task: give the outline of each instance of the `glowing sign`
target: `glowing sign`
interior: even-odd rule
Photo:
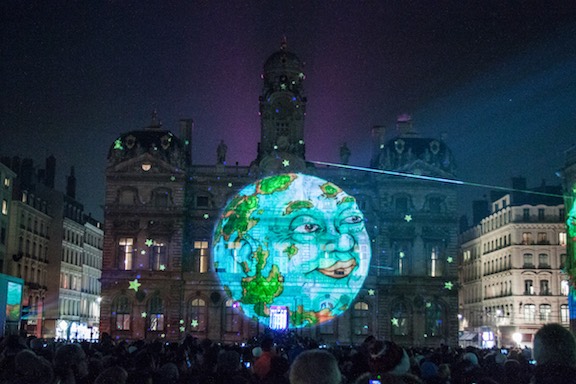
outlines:
[[[270,319],[269,328],[277,330],[283,330],[288,328],[288,309],[284,306],[270,306]]]
[[[22,290],[22,285],[20,284],[8,281],[7,286],[6,314],[6,321],[20,321],[21,308]]]
[[[371,256],[369,238],[364,225],[364,217],[354,198],[332,183],[313,176],[289,173],[265,178],[243,188],[227,205],[214,232],[214,266],[223,286],[230,298],[236,301],[244,315],[270,325],[271,306],[281,306],[286,308],[290,327],[300,327],[313,326],[331,320],[348,309],[361,287],[367,275]]]

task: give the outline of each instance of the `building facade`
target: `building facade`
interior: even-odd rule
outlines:
[[[85,217],[82,204],[75,200],[75,178],[71,169],[65,193],[55,190],[56,159],[51,156],[46,159],[46,168],[36,172],[32,159],[2,158],[2,162],[15,173],[6,249],[7,257],[3,267],[3,273],[24,279],[23,303],[21,330],[38,337],[52,337],[64,339],[89,339],[92,328],[98,329],[99,311],[96,307],[99,303],[99,284],[94,284],[94,279],[99,277],[100,272],[93,269],[100,267],[103,235],[99,222]],[[81,314],[83,296],[86,300],[86,308],[92,307],[91,316]],[[93,284],[90,291],[83,292],[82,281],[89,281]],[[89,235],[92,243],[86,244],[84,239]]]
[[[473,342],[483,347],[500,346],[532,346],[533,336],[543,324],[555,322],[569,326],[568,300],[569,284],[564,270],[567,260],[565,214],[560,188],[543,187],[532,191],[540,194],[514,192],[492,199],[489,214],[476,225],[461,234],[461,257],[459,265],[459,273],[461,285],[460,298],[462,328]],[[524,185],[514,190],[526,189]]]
[[[382,126],[373,128],[373,146],[372,173],[341,167],[329,167],[307,162],[305,158],[304,125],[306,105],[303,64],[284,44],[264,63],[263,88],[259,101],[261,120],[261,140],[254,160],[249,166],[229,165],[226,160],[226,145],[223,141],[218,148],[216,165],[195,165],[190,162],[192,121],[182,119],[178,136],[163,128],[154,116],[149,127],[124,133],[110,146],[107,169],[102,280],[101,329],[116,338],[155,338],[178,339],[189,333],[201,338],[239,342],[262,332],[266,326],[243,316],[238,304],[217,278],[219,266],[214,263],[212,236],[227,202],[244,187],[266,176],[284,173],[301,173],[321,178],[340,187],[354,197],[364,216],[364,225],[370,238],[371,260],[369,272],[362,288],[343,315],[315,327],[299,328],[296,332],[329,342],[356,343],[371,335],[409,345],[457,344],[457,268],[456,263],[458,227],[456,190],[452,184],[430,182],[427,178],[453,178],[455,165],[450,150],[442,140],[424,137],[415,130],[409,117],[403,115],[388,136]],[[350,153],[344,145],[340,152],[342,164],[347,164]]]

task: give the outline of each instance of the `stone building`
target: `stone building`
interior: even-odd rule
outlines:
[[[456,189],[454,185],[430,180],[454,177],[455,164],[450,150],[442,140],[424,137],[415,130],[409,116],[401,116],[387,135],[383,127],[373,128],[373,146],[372,172],[313,164],[305,159],[304,124],[307,100],[304,91],[305,78],[303,64],[283,43],[280,50],[272,54],[264,63],[263,88],[259,101],[261,120],[261,137],[255,159],[249,166],[229,165],[226,160],[226,143],[220,142],[216,165],[197,165],[190,162],[192,121],[182,119],[178,136],[161,126],[154,115],[149,127],[124,133],[109,147],[106,189],[102,282],[101,329],[118,338],[164,337],[176,340],[189,333],[201,338],[228,341],[241,341],[261,332],[265,326],[243,316],[236,301],[221,287],[212,253],[214,229],[227,202],[244,187],[265,176],[283,173],[303,173],[332,182],[354,197],[364,214],[372,256],[370,270],[361,290],[342,316],[316,327],[299,328],[296,332],[330,342],[357,343],[370,334],[410,345],[457,344],[457,272],[456,263],[458,222]],[[347,164],[350,150],[343,152]]]
[[[460,301],[463,329],[474,344],[484,347],[498,345],[506,347],[515,346],[532,346],[533,336],[544,323],[556,322],[568,326],[569,321],[568,302],[569,284],[564,269],[567,262],[565,212],[560,187],[542,186],[531,191],[539,194],[522,193],[517,191],[526,190],[526,181],[522,178],[515,178],[512,193],[492,195],[488,214],[476,225],[461,234],[462,251],[460,263]]]

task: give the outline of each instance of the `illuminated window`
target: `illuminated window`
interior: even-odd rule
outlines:
[[[224,331],[227,333],[239,333],[241,329],[241,319],[237,309],[238,303],[232,300],[227,300],[225,303],[225,310],[224,317],[225,315],[224,324]]]
[[[6,199],[4,199],[3,198],[2,203],[1,211],[3,215],[7,215],[8,213],[8,203]]]
[[[560,232],[558,235],[558,237],[559,245],[564,246],[566,246],[566,233],[564,232]]]
[[[11,183],[11,179],[7,177],[5,177],[4,180],[4,185],[6,188],[10,187]]]
[[[157,295],[150,299],[147,318],[149,323],[149,331],[164,331],[164,322],[163,303],[161,298]]]
[[[395,242],[393,245],[393,251],[394,263],[395,271],[396,275],[408,275],[410,272],[410,252],[411,246],[409,242]]]
[[[539,316],[540,321],[546,321],[546,322],[551,320],[551,305],[547,304],[542,304],[539,309],[540,313],[540,318]]]
[[[560,318],[562,323],[568,323],[569,321],[569,309],[568,305],[564,304],[560,306]]]
[[[194,244],[195,268],[195,272],[206,273],[209,269],[209,252],[208,241],[195,241]]]
[[[562,280],[561,283],[561,294],[565,296],[567,296],[569,295],[570,287],[568,280]]]
[[[446,323],[444,306],[440,303],[436,301],[432,302],[426,303],[425,308],[425,335],[428,337],[440,337],[444,336],[445,332]]]
[[[188,308],[188,318],[187,327],[190,331],[195,332],[205,332],[207,324],[207,309],[206,302],[202,299],[197,298],[190,301]]]
[[[167,266],[167,247],[165,243],[161,242],[154,241],[152,248],[151,246],[150,259],[150,265],[152,270],[161,270]]]
[[[392,307],[391,312],[391,320],[392,336],[409,336],[409,313],[407,305],[403,302],[398,302]]]
[[[440,250],[440,245],[432,245],[429,247],[428,270],[428,276],[435,277],[442,276],[442,270]]]
[[[130,323],[131,305],[128,297],[124,296],[120,296],[113,301],[112,306],[112,316],[111,316],[114,329],[119,330],[130,330]]]
[[[524,307],[524,320],[527,322],[534,322],[536,319],[536,306],[533,304],[525,304]]]
[[[352,329],[355,335],[367,335],[370,333],[369,318],[369,307],[367,303],[363,302],[358,302],[354,304],[352,316]]]
[[[118,259],[119,263],[118,267],[122,270],[132,270],[133,266],[134,248],[134,238],[120,238],[118,244]]]
[[[533,243],[532,233],[530,232],[524,232],[522,235],[522,244],[527,245],[532,245]]]

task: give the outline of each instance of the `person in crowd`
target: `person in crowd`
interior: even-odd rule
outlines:
[[[303,352],[297,356],[290,369],[289,376],[290,384],[340,384],[342,380],[341,373],[336,358],[329,352],[324,350],[316,349]]]
[[[253,371],[259,380],[263,380],[269,372],[271,368],[271,362],[272,358],[275,354],[275,351],[273,351],[274,343],[273,339],[270,337],[266,337],[261,343],[262,352],[253,365]]]
[[[566,384],[576,383],[576,339],[572,333],[561,325],[556,323],[551,323],[543,326],[539,329],[534,338],[534,343],[533,356],[536,362],[536,366],[533,373],[532,383],[537,384],[559,383]]]
[[[53,366],[56,379],[56,384],[88,384],[88,365],[86,359],[86,354],[79,344],[64,344],[56,349],[54,357]]]

